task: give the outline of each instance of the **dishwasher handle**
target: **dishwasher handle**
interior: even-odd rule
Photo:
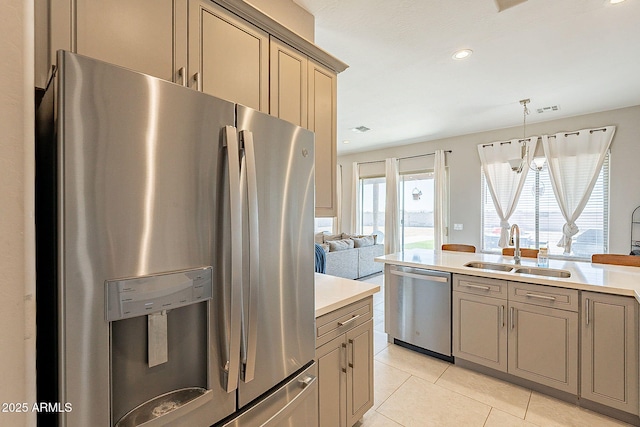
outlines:
[[[407,277],[421,280],[437,282],[446,283],[450,282],[448,277],[439,276],[428,274],[421,274],[411,273],[404,271],[391,269],[390,272],[391,274],[403,277]]]

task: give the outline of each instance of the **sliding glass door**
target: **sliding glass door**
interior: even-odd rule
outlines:
[[[400,174],[400,187],[401,191],[400,200],[401,235],[401,246],[405,249],[423,248],[424,249],[433,249],[434,245],[434,177],[432,172],[424,172],[420,173]]]

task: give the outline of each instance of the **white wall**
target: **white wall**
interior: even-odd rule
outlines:
[[[452,150],[452,154],[447,154],[447,162],[450,174],[450,242],[473,244],[480,248],[481,194],[481,175],[480,162],[477,150],[478,144],[511,139],[521,136],[522,127],[515,127],[384,149],[339,156],[338,164],[342,165],[343,187],[342,191],[343,221],[343,231],[348,232],[350,222],[352,161],[361,162],[384,159],[388,157],[403,157],[432,152],[437,149]],[[630,253],[630,222],[633,209],[640,205],[640,106],[631,107],[552,121],[527,125],[527,135],[546,134],[610,125],[616,125],[616,133],[611,145],[610,170],[610,253]],[[463,231],[454,231],[451,226],[455,223],[460,223],[464,225]]]
[[[33,199],[34,141],[33,36],[33,2],[21,0],[3,0],[0,4],[0,55],[3,65],[0,75],[0,194],[0,299],[2,306],[0,314],[0,402],[35,402],[35,285]],[[5,426],[35,425],[35,414],[0,413],[0,425]]]

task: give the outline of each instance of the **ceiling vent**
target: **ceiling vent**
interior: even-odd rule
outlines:
[[[370,131],[371,129],[367,127],[363,126],[359,126],[357,127],[351,128],[352,131],[356,133],[364,133]]]
[[[552,105],[554,106],[549,106],[541,108],[537,108],[537,113],[540,114],[545,113],[558,111],[560,109],[558,105]]]

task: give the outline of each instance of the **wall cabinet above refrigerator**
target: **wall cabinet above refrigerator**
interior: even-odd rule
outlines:
[[[36,86],[44,87],[57,50],[64,49],[177,83],[279,117],[316,132],[316,216],[330,217],[336,215],[336,118],[337,74],[348,66],[242,0],[136,0],[108,0],[96,3],[90,0],[64,0],[50,3],[49,22],[38,14],[36,21]],[[307,73],[293,80],[287,78],[293,72]]]

